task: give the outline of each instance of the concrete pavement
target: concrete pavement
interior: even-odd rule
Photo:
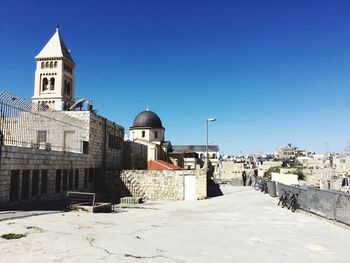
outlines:
[[[10,220],[0,222],[0,234],[13,233],[28,234],[24,238],[13,240],[0,239],[0,262],[202,262],[346,262],[348,257],[347,252],[350,246],[350,233],[348,229],[303,212],[293,213],[276,205],[277,200],[247,187],[228,187],[223,189],[226,195],[206,200],[189,202],[150,202],[140,208],[120,209],[118,213],[102,214],[93,214],[81,212],[57,213]]]

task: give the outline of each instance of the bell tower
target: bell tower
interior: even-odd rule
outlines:
[[[32,98],[33,103],[38,106],[38,109],[50,108],[56,110],[67,110],[68,108],[73,102],[75,95],[75,81],[74,76],[75,64],[70,54],[70,50],[65,45],[60,34],[58,24],[55,33],[36,57],[36,69],[35,74],[34,95]]]

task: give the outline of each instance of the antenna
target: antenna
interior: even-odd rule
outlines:
[[[80,99],[71,105],[68,109],[70,111],[71,111],[76,108],[79,107],[80,107],[80,111],[81,109],[83,104],[86,99],[87,98],[82,98]]]

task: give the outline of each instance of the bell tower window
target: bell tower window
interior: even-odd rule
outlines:
[[[42,70],[45,66],[45,63],[43,62],[41,62],[41,68]]]
[[[53,78],[50,78],[50,90],[54,90],[55,82],[55,78],[51,77]]]
[[[48,88],[48,79],[46,78],[43,79],[42,91],[46,91]]]

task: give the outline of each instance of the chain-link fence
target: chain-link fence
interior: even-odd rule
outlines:
[[[49,108],[44,105],[37,105],[26,99],[17,96],[8,92],[0,92],[0,133],[3,144],[15,146],[37,148],[51,150],[79,152],[83,151],[84,142],[88,144],[89,135],[89,131],[86,123],[63,112],[56,111]]]

